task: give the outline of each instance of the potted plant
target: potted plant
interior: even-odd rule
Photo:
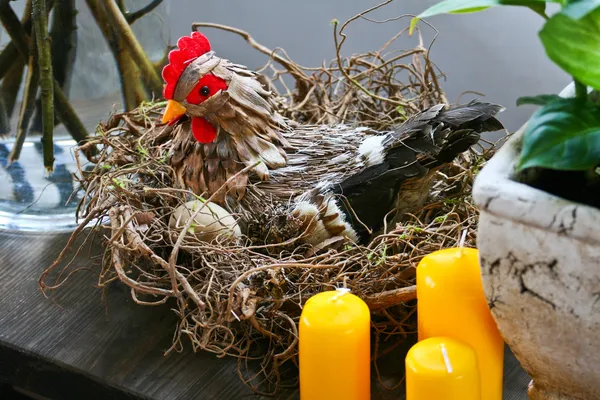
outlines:
[[[546,2],[542,0],[446,0],[431,7],[413,20],[413,28],[419,19],[443,13],[476,12],[493,6],[512,5],[529,7],[547,20],[538,34],[549,58],[572,77],[574,82],[559,95],[542,95],[518,99],[517,104],[535,104],[541,106],[523,127],[513,135],[478,175],[472,192],[480,210],[478,243],[484,288],[493,315],[503,336],[532,379],[529,391],[530,399],[600,399],[600,234],[600,178],[597,167],[600,163],[600,108],[597,92],[600,86],[600,2],[593,0],[553,0],[560,10],[550,17],[545,14]]]

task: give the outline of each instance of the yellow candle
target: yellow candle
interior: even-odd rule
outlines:
[[[502,390],[504,343],[491,314],[484,295],[477,250],[468,248],[451,248],[435,252],[423,258],[417,268],[418,328],[419,340],[433,337],[444,336],[466,343],[474,349],[477,355],[480,372],[482,399],[489,400],[502,400]]]
[[[301,315],[299,329],[300,396],[302,400],[331,400],[335,399],[352,400],[370,399],[370,312],[368,307],[362,300],[345,289],[318,293],[306,301]]]
[[[481,400],[480,378],[476,354],[473,348],[463,343],[450,338],[436,337],[423,340],[413,346],[407,354],[405,362],[406,368],[406,400]]]

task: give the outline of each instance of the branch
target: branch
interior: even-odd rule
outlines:
[[[19,57],[19,53],[17,49],[12,42],[9,42],[0,53],[0,78],[3,78],[12,66],[15,59]],[[29,28],[31,25],[29,23]]]
[[[29,125],[35,108],[35,104],[39,83],[39,78],[38,63],[36,55],[36,49],[33,43],[31,44],[27,73],[25,83],[23,99],[21,106],[19,119],[17,127],[16,140],[9,156],[9,162],[14,162],[19,158],[28,130]]]
[[[371,311],[385,308],[412,300],[416,299],[416,287],[415,285],[383,292],[364,297],[363,299],[369,307]]]
[[[73,109],[66,96],[55,79],[53,85],[54,99],[56,107],[56,111],[59,118],[74,139],[81,145],[88,137],[87,130]],[[18,51],[24,59],[29,60],[28,42],[29,40],[13,10],[7,3],[0,1],[0,21],[5,27],[10,26],[6,29],[16,46]],[[88,158],[92,155],[96,154],[96,148],[91,146],[86,154]]]
[[[28,52],[29,45],[26,34],[20,21],[7,1],[0,1],[0,21],[11,38],[14,36],[18,40],[12,40],[16,43],[17,47],[22,47],[23,51],[23,57],[28,60],[29,56]],[[3,101],[1,113],[4,120],[3,123],[3,130],[10,130],[8,114],[6,108],[6,102]],[[3,75],[7,72],[17,55],[16,53],[12,59],[2,60],[3,63],[6,62],[6,66]],[[6,48],[10,49],[10,43]]]
[[[156,71],[160,74],[165,66],[169,63],[168,56],[171,50],[175,49],[177,47],[175,46],[168,45],[162,58],[158,61],[154,63],[154,67]]]
[[[399,105],[406,106],[405,102],[396,101],[387,97],[383,97],[371,92],[356,80],[351,77],[343,66],[344,64],[341,58],[341,48],[348,36],[344,33],[345,28],[353,21],[359,18],[365,18],[364,16],[369,13],[383,7],[395,0],[385,0],[385,1],[362,12],[349,19],[344,24],[343,23],[338,33],[338,26],[339,24],[337,20],[333,21],[333,34],[338,68],[341,73],[347,80],[364,93],[370,97],[381,101],[388,102],[397,106]],[[337,38],[339,34],[341,40]]]
[[[87,0],[87,4],[97,24],[100,28],[114,56],[119,72],[123,98],[126,111],[134,110],[142,101],[148,100],[146,91],[140,79],[140,72],[130,55],[125,49],[122,43],[111,27],[105,8],[99,0]]]
[[[54,80],[53,85],[55,107],[58,117],[72,137],[77,142],[79,146],[83,145],[84,143],[89,137],[87,130],[76,113],[65,94],[61,89],[56,80]],[[89,147],[86,155],[89,159],[90,155],[96,155],[96,147]]]
[[[295,64],[275,53],[275,49],[274,51],[259,43],[247,32],[237,28],[215,23],[196,22],[192,24],[192,30],[197,30],[197,28],[202,27],[214,28],[229,32],[234,33],[244,38],[249,45],[259,51],[268,56],[283,66],[296,80],[299,85],[305,86],[306,82],[310,81],[309,77],[299,68]]]
[[[0,95],[0,138],[4,135],[5,135],[9,134],[11,130],[10,121],[10,117],[8,114],[6,104],[3,96]]]
[[[147,101],[149,97],[140,78],[140,72],[135,63],[128,54],[124,52],[120,52],[116,56],[125,104],[125,111],[130,111],[138,107],[143,101]]]
[[[19,56],[19,52],[16,46],[10,41],[5,47],[0,54],[0,79],[4,77],[13,64],[13,61]],[[31,15],[31,0],[28,1],[25,7],[23,16],[21,24],[22,24],[25,32],[30,32],[32,28]],[[4,12],[1,9],[4,6],[1,3],[0,7],[0,12]],[[52,6],[52,1],[48,1],[50,2],[49,8],[53,7]],[[26,62],[24,60],[24,65]]]
[[[64,92],[68,95],[70,86],[75,59],[77,42],[76,26],[76,17],[75,0],[56,0],[54,8],[50,33],[52,40],[51,44],[52,66],[53,74]],[[32,132],[42,132],[42,126],[41,99],[38,98],[36,104],[36,110],[33,122],[31,128]],[[59,121],[55,116],[54,126],[58,125]]]
[[[14,110],[18,93],[22,83],[23,77],[23,72],[25,68],[25,64],[22,59],[17,53],[16,57],[13,60],[13,64],[4,77],[0,90],[1,93],[6,106],[6,111],[10,120]]]
[[[163,82],[153,65],[146,54],[143,48],[137,40],[127,21],[121,12],[115,0],[106,0],[105,7],[109,21],[114,31],[129,52],[131,57],[137,65],[145,81],[147,86],[154,95],[159,96],[162,91]]]
[[[131,13],[127,13],[126,16],[126,21],[131,25],[138,20],[138,19],[151,12],[160,5],[163,1],[164,0],[152,0],[147,6],[143,7],[137,11]]]
[[[11,7],[6,1],[0,1],[0,21],[11,38],[12,42],[24,59],[28,59],[29,40],[26,31]]]
[[[0,135],[10,133],[11,129],[11,119],[13,114],[14,108],[21,84],[25,62],[20,58],[15,46],[12,43],[8,43],[0,55],[0,79],[3,78],[0,90]],[[31,30],[31,0],[27,0],[22,19],[22,24],[27,25],[26,30]]]
[[[35,28],[36,45],[38,52],[39,75],[42,121],[42,140],[44,164],[48,172],[53,171],[54,161],[54,145],[53,141],[54,121],[54,107],[53,80],[51,50],[51,40],[48,33],[48,21],[46,11],[46,0],[33,0],[32,17]]]

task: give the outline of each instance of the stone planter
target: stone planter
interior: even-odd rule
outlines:
[[[562,199],[512,180],[523,133],[522,127],[498,152],[482,170],[476,180],[473,191],[475,201],[481,210],[478,239],[484,288],[492,313],[504,338],[532,379],[529,392],[530,399],[570,399],[587,400],[600,399],[600,210]],[[570,85],[562,92],[562,96],[573,96],[573,89]]]

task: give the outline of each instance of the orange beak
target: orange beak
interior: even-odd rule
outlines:
[[[162,123],[166,123],[172,120],[181,116],[186,112],[186,108],[178,102],[173,100],[168,100],[167,106],[163,114]]]

